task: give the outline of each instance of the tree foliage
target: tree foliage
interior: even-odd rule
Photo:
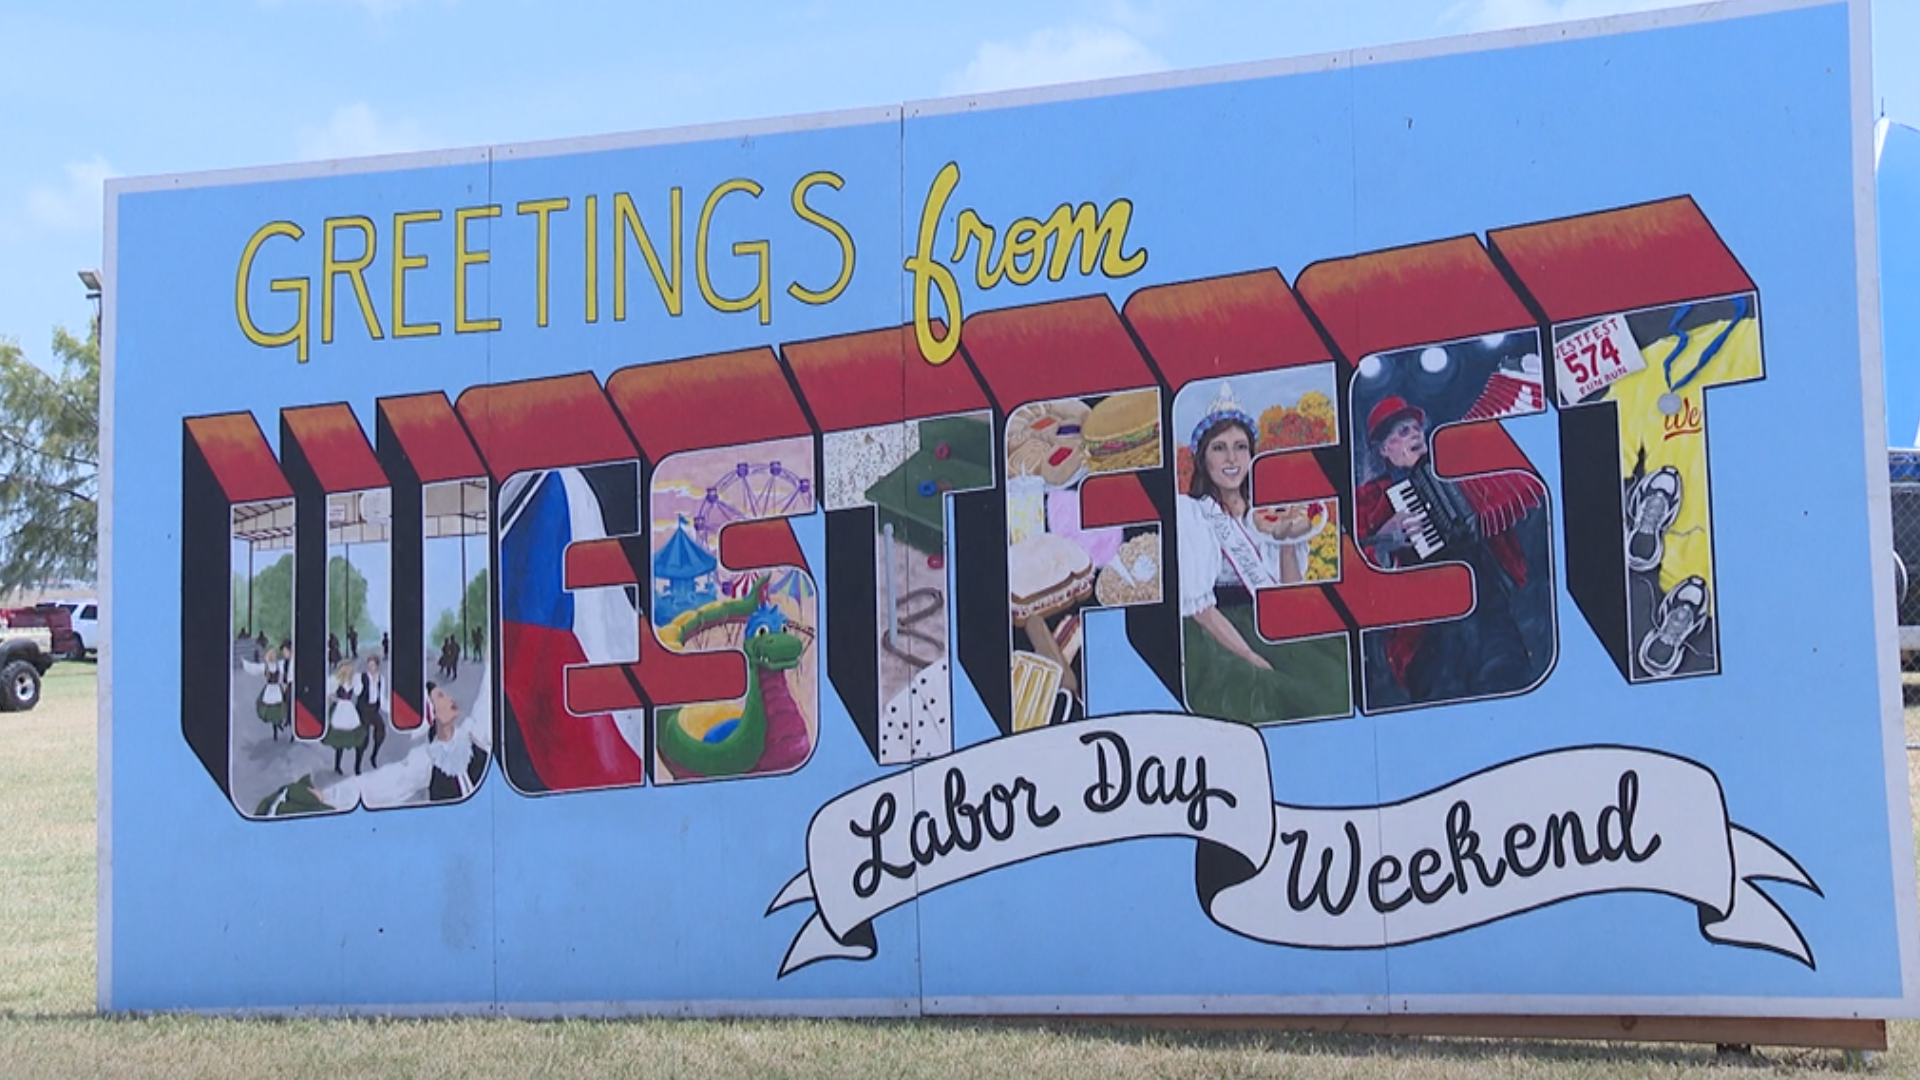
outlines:
[[[97,332],[82,340],[57,327],[51,344],[59,367],[51,372],[33,363],[14,342],[0,340],[0,592],[66,581],[92,581],[96,570],[100,367]]]
[[[254,575],[250,589],[241,575],[234,573],[233,627],[248,629],[250,637],[264,631],[273,645],[291,639],[293,631],[293,560],[291,555],[284,555]],[[248,611],[248,604],[252,605],[251,618]]]
[[[369,582],[363,573],[342,556],[336,555],[329,558],[327,571],[328,633],[337,636],[343,648],[348,644],[350,632],[356,634],[363,651],[369,641],[377,645],[381,632],[368,613]]]
[[[464,590],[462,608],[445,608],[435,621],[426,641],[429,652],[437,652],[445,637],[456,636],[462,650],[469,653],[476,648],[475,641],[484,646],[489,613],[489,595],[488,572],[482,567],[468,582]]]

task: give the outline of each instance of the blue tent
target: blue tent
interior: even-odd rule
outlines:
[[[689,521],[682,515],[672,536],[654,556],[653,567],[656,585],[653,619],[656,625],[664,625],[684,612],[712,601],[717,597],[715,574],[718,565],[717,558],[700,546],[692,536]]]

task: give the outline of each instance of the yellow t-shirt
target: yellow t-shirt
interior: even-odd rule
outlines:
[[[1709,387],[1754,380],[1764,376],[1757,319],[1749,317],[1738,320],[1717,353],[1678,392],[1682,406],[1674,417],[1662,414],[1658,401],[1670,392],[1666,365],[1680,339],[1677,335],[1662,338],[1640,349],[1647,366],[1608,386],[1605,399],[1616,402],[1620,439],[1622,484],[1639,466],[1647,476],[1665,466],[1673,466],[1682,478],[1680,511],[1666,535],[1659,579],[1662,594],[1684,579],[1696,575],[1712,584],[1711,541],[1708,529],[1707,470],[1704,391]],[[1686,348],[1672,361],[1672,377],[1675,384],[1688,379],[1705,351],[1728,324],[1725,319],[1689,330]]]

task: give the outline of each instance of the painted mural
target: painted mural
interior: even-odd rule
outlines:
[[[230,852],[263,851],[445,897],[430,941],[396,925],[401,951],[446,962],[422,983],[383,974],[327,991],[340,1001],[715,1002],[699,1011],[1361,1011],[1388,1000],[1414,1008],[1549,1012],[1530,992],[1658,1011],[1899,1012],[1916,999],[1895,930],[1912,927],[1910,869],[1875,643],[1860,456],[1777,436],[1783,416],[1861,441],[1851,231],[1774,224],[1710,156],[1563,189],[1536,175],[1361,227],[1357,179],[1303,180],[1298,207],[1244,200],[1260,183],[1175,156],[1164,174],[1010,171],[991,133],[1024,116],[1061,142],[1128,129],[1133,150],[1242,92],[1349,138],[1355,104],[1309,72],[990,109],[887,118],[754,140],[568,151],[503,164],[484,197],[457,163],[419,170],[417,201],[349,216],[268,182],[244,207],[215,185],[223,339],[269,376],[253,397],[209,393],[152,408],[180,458],[115,465],[153,490],[116,520],[178,533],[150,617],[172,618],[181,649],[121,678],[179,713],[163,741],[115,773],[116,795],[164,779]],[[131,923],[112,1001],[190,1007],[298,1003],[260,967],[230,992],[158,973]],[[1807,69],[1846,60],[1847,5],[1699,17],[1695,30],[1789,41]],[[1471,54],[1505,88],[1545,52],[1664,56],[1678,31],[1649,24],[1618,35]],[[128,250],[116,394],[135,394],[157,353],[134,282],[165,294]],[[1817,595],[1766,560],[1801,554],[1815,514],[1852,558]],[[1844,151],[1812,156],[1750,109],[1754,147],[1850,176]],[[1415,102],[1441,78],[1418,55],[1351,75],[1405,73]],[[171,888],[133,860],[117,911]],[[121,193],[123,222],[175,204],[143,189]],[[1803,766],[1848,789],[1824,802],[1788,781]],[[1248,162],[1302,162],[1300,146],[1234,147]],[[1792,717],[1820,687],[1824,743]],[[1806,616],[1762,635],[1770,609]]]

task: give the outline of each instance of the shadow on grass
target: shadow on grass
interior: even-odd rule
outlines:
[[[1736,1067],[1771,1068],[1780,1065],[1841,1071],[1844,1057],[1838,1050],[1764,1047],[1745,1053],[1719,1054],[1712,1045],[1690,1044],[1305,1032],[1222,1031],[1048,1022],[927,1021],[923,1024],[986,1035],[1018,1028],[1042,1029],[1057,1037],[1086,1043],[1128,1047],[1166,1047],[1206,1051],[1265,1052],[1311,1057],[1388,1058],[1469,1064],[1521,1058],[1541,1063],[1690,1066],[1713,1064]]]
[[[1472,1066],[1513,1061],[1546,1067],[1623,1067],[1632,1070],[1697,1067],[1808,1070],[1839,1073],[1853,1070],[1843,1050],[1764,1046],[1725,1054],[1704,1043],[1602,1042],[1456,1036],[1383,1036],[1334,1032],[1265,1032],[1031,1020],[928,1019],[896,1020],[741,1019],[636,1019],[602,1020],[492,1020],[504,1029],[521,1024],[664,1024],[694,1028],[859,1028],[871,1036],[909,1041],[945,1036],[997,1040],[1029,1033],[1039,1040],[1060,1040],[1085,1047],[1211,1053],[1257,1053],[1326,1059],[1401,1061]],[[96,1028],[100,1034],[177,1026],[232,1028],[294,1024],[337,1030],[365,1026],[433,1028],[447,1024],[491,1024],[487,1016],[390,1018],[386,1017],[207,1017],[186,1012],[104,1016],[93,1013],[0,1013],[0,1023],[35,1028]],[[689,1041],[701,1038],[694,1030],[686,1030]]]

